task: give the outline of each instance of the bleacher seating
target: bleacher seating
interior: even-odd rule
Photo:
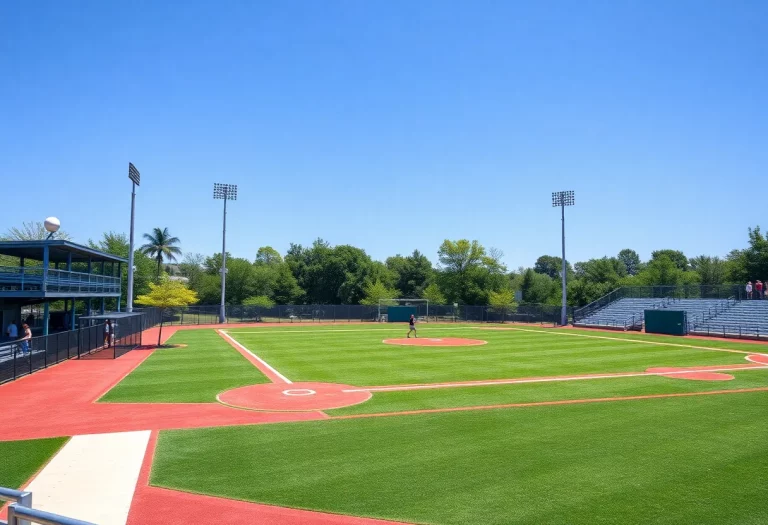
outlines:
[[[644,321],[644,311],[648,309],[655,309],[666,308],[672,310],[681,310],[686,312],[690,329],[705,323],[712,318],[725,312],[734,305],[734,301],[725,299],[693,299],[655,298],[651,299],[625,298],[613,302],[581,319],[576,322],[575,326],[608,327],[631,330],[640,330]]]
[[[649,299],[629,298],[624,298],[613,302],[577,321],[574,326],[603,327],[608,327],[624,329],[641,329],[644,318],[644,311],[647,309],[654,309],[662,307],[669,301],[668,299],[654,298]]]
[[[732,306],[700,323],[696,323],[690,328],[691,333],[726,336],[731,335],[768,337],[768,300],[747,300],[737,302]]]

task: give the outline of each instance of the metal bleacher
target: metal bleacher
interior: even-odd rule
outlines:
[[[641,330],[644,320],[644,311],[650,309],[664,308],[672,299],[646,298],[622,298],[608,304],[575,322],[575,326],[592,327],[602,327],[629,330]]]
[[[689,333],[728,337],[745,337],[768,338],[768,300],[746,300],[736,302],[730,307],[693,326],[689,327]]]
[[[651,309],[665,309],[685,311],[688,323],[687,330],[692,334],[734,337],[768,338],[768,300],[738,300],[734,297],[704,298],[681,298],[675,296],[676,289],[669,289],[670,296],[664,297],[635,298],[621,295],[621,289],[576,312],[574,326],[611,328],[622,330],[642,330],[644,323],[644,311]]]

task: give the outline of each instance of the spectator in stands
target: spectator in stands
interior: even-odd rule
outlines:
[[[749,280],[745,287],[747,299],[752,299],[752,292],[753,288],[751,280],[750,282]]]
[[[13,340],[17,339],[18,337],[18,327],[17,327],[15,319],[7,326],[6,333],[8,339]]]
[[[763,299],[764,293],[763,287],[764,289],[763,283],[759,280],[757,280],[755,284],[756,298],[759,299]]]
[[[23,336],[21,340],[21,345],[22,355],[26,355],[30,353],[29,341],[31,340],[32,336],[31,328],[26,323],[22,325],[23,332]]]

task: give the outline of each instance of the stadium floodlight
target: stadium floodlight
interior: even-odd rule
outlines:
[[[565,248],[565,217],[564,210],[566,206],[571,206],[575,205],[575,198],[574,191],[570,190],[566,191],[552,192],[552,207],[561,207],[562,227],[562,268],[561,272],[562,292],[561,326],[567,325],[567,268]]]
[[[127,303],[126,308],[127,312],[133,312],[133,299],[134,277],[135,268],[134,263],[134,228],[135,206],[135,190],[136,186],[140,186],[140,173],[133,164],[129,161],[128,177],[132,182],[131,207],[129,245],[129,255],[127,283]]]
[[[214,183],[213,199],[224,200],[223,223],[222,254],[221,281],[221,299],[219,319],[219,323],[226,323],[226,311],[225,307],[226,295],[226,288],[225,290],[227,268],[226,270],[226,226],[227,200],[237,200],[237,185],[231,184]]]

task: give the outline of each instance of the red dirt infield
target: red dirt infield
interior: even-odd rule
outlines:
[[[722,381],[733,380],[734,376],[724,373],[719,372],[697,371],[687,371],[683,368],[662,367],[660,368],[650,368],[646,371],[656,373],[664,377],[679,379],[707,381]]]
[[[768,355],[764,354],[750,354],[745,358],[749,361],[758,364],[764,365],[768,365]]]
[[[387,339],[383,340],[383,343],[391,345],[414,346],[448,347],[459,346],[477,346],[487,344],[487,341],[474,339],[445,337],[447,338],[429,338],[422,337],[418,338],[407,338]]]
[[[327,383],[306,382],[289,384],[283,383],[259,384],[236,388],[219,394],[216,399],[224,405],[235,408],[262,411],[273,411],[310,412],[322,410],[341,408],[365,402],[372,397],[371,393],[351,386],[339,384]]]

